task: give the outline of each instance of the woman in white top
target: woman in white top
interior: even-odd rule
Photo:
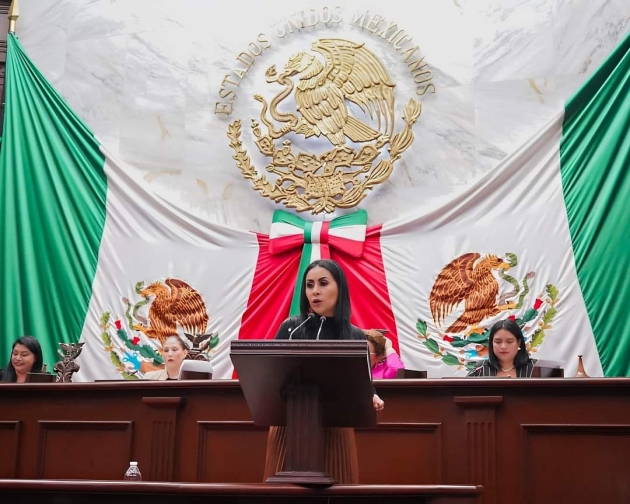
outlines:
[[[181,364],[188,354],[188,349],[182,340],[177,336],[170,336],[165,340],[162,351],[165,366],[164,369],[148,372],[144,374],[144,379],[151,380],[177,380],[179,375]]]

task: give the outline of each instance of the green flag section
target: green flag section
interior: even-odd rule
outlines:
[[[90,300],[92,283],[97,265],[99,247],[105,222],[107,183],[103,168],[104,158],[93,135],[30,61],[16,37],[11,33],[7,39],[6,87],[4,129],[0,162],[0,284],[3,290],[0,312],[3,328],[0,350],[0,367],[7,362],[11,345],[17,337],[27,334],[35,335],[42,345],[45,363],[50,367],[58,359],[58,341],[75,342],[79,340]]]
[[[578,277],[605,376],[630,376],[630,285],[628,273],[630,269],[630,35],[628,35],[583,87],[573,96],[566,106],[560,151],[562,182]]]

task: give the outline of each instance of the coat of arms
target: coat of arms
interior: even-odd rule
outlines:
[[[310,210],[314,214],[355,206],[365,198],[367,191],[387,180],[392,173],[394,164],[414,141],[412,127],[421,114],[421,104],[412,97],[403,108],[403,129],[395,134],[395,85],[378,57],[363,44],[341,39],[319,39],[310,46],[317,53],[300,52],[292,56],[278,75],[274,65],[265,74],[267,83],[283,87],[269,102],[260,94],[254,97],[262,106],[259,119],[252,119],[251,127],[257,150],[269,160],[266,170],[273,175],[273,182],[257,172],[242,142],[241,120],[236,120],[229,125],[228,136],[238,166],[245,178],[252,181],[255,189],[264,196],[298,211]],[[289,135],[326,139],[330,147],[322,153],[296,152]],[[279,110],[291,94],[295,102],[296,111]]]
[[[489,334],[493,318],[499,315],[515,320],[523,331],[528,352],[534,353],[542,343],[557,313],[558,290],[552,283],[546,283],[543,291],[532,296],[530,281],[537,276],[533,270],[525,273],[520,280],[506,272],[518,265],[517,255],[509,252],[504,259],[493,254],[482,255],[475,252],[469,252],[454,259],[441,269],[433,285],[429,299],[429,306],[433,320],[433,331],[426,321],[418,318],[416,325],[418,336],[429,351],[446,364],[471,369],[477,365],[479,360],[487,357]]]
[[[163,364],[162,353],[162,345],[169,335],[178,335],[187,345],[190,359],[208,359],[210,352],[219,344],[219,335],[207,332],[209,322],[209,318],[204,301],[199,292],[182,280],[168,277],[164,282],[157,281],[145,286],[145,282],[138,282],[135,286],[135,292],[143,298],[134,303],[127,298],[121,299],[126,307],[123,319],[116,318],[112,324],[110,312],[105,312],[101,318],[101,337],[112,363],[116,366],[116,370],[126,379],[137,379],[146,372],[158,369]],[[148,313],[144,313],[148,304]]]

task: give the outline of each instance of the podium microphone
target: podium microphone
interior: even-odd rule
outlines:
[[[326,318],[325,316],[321,316],[320,319],[320,325],[315,339],[318,340],[322,329],[323,324],[326,320]]]
[[[316,315],[312,313],[310,314],[309,314],[305,320],[296,327],[293,329],[289,329],[290,334],[289,335],[289,340],[291,340],[293,336],[293,334],[311,319]]]

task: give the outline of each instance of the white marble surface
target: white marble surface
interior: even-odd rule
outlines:
[[[279,0],[265,4],[255,0],[217,3],[204,0],[34,0],[21,3],[17,34],[34,62],[110,151],[142,172],[148,187],[207,219],[238,228],[267,232],[276,205],[258,195],[237,171],[226,135],[227,121],[213,113],[222,77],[233,67],[235,56],[261,32],[271,33],[273,24],[302,9],[320,9],[324,2]],[[262,76],[271,63],[281,68],[292,52],[308,49],[310,42],[320,37],[343,37],[365,42],[384,61],[397,86],[397,118],[401,116],[402,106],[415,87],[400,55],[378,37],[347,24],[354,10],[372,10],[411,34],[432,68],[437,94],[423,97],[423,113],[414,130],[416,139],[387,182],[370,193],[361,206],[367,210],[371,224],[382,223],[414,210],[419,200],[428,205],[433,200],[460,190],[488,171],[545,124],[630,30],[630,1],[624,0],[440,0],[371,2],[347,1],[336,3],[344,9],[344,27],[298,32],[282,40],[275,38],[243,80],[235,107],[245,126],[260,110],[252,95],[257,92],[273,93]]]

